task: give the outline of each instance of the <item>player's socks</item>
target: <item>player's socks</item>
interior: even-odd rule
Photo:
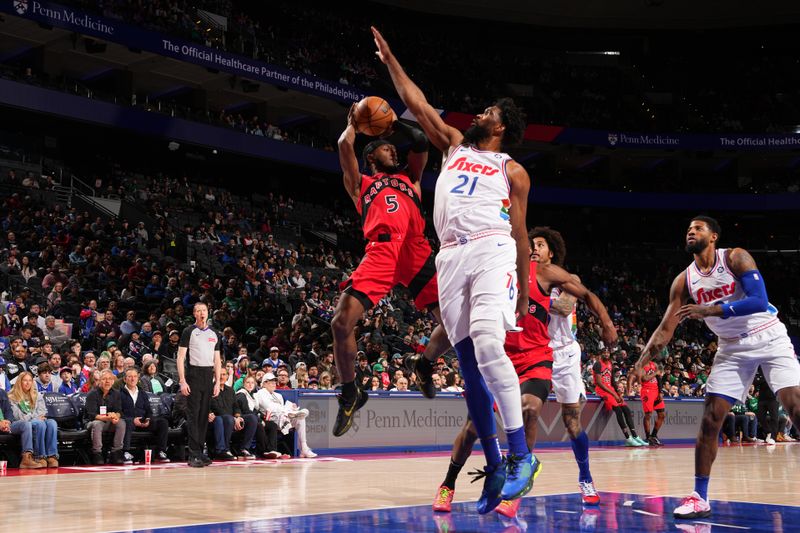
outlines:
[[[529,453],[530,451],[527,445],[524,427],[519,427],[519,428],[512,430],[506,432],[509,449],[509,453],[517,455],[524,455]]]
[[[481,438],[480,440],[484,453],[488,465],[499,465],[502,461],[502,454],[501,456],[499,441],[496,435],[486,438]]]
[[[468,337],[454,345],[460,363],[466,391],[465,398],[470,416],[480,440],[489,465],[499,465],[502,459],[499,449],[499,441],[497,440],[495,419],[493,409],[493,398],[478,368],[474,347],[472,340]]]
[[[708,500],[707,494],[709,481],[710,478],[707,476],[695,476],[695,492],[704,500]]]
[[[449,465],[447,473],[442,485],[451,489],[454,489],[457,478],[460,472],[464,465],[456,463],[451,459]]]
[[[589,444],[588,435],[583,431],[581,431],[577,438],[571,439],[571,443],[574,455],[579,468],[579,482],[592,482],[593,480],[590,472],[589,461],[589,452],[588,454]]]
[[[350,401],[357,395],[355,381],[350,382],[346,382],[342,384],[342,395],[345,400]]]

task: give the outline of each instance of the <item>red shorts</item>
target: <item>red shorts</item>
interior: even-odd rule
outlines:
[[[533,379],[552,380],[552,349],[548,346],[541,349],[533,350],[526,352],[506,352],[511,361],[521,384],[528,380]]]
[[[367,244],[364,257],[359,265],[348,280],[341,284],[341,288],[359,300],[366,310],[371,308],[395,286],[399,284],[408,288],[418,309],[429,307],[438,302],[438,288],[433,251],[423,235],[400,241],[378,242],[372,241]]]
[[[604,408],[609,411],[618,406],[622,406],[626,405],[624,399],[619,402],[612,396],[605,393],[599,392],[596,391],[596,394],[603,400],[604,404]]]
[[[651,413],[657,410],[661,410],[665,409],[665,404],[657,388],[647,388],[643,387],[641,390],[641,398],[644,413]]]

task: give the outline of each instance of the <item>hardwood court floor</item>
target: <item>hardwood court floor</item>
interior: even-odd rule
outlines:
[[[448,465],[446,453],[350,457],[275,462],[219,464],[203,469],[190,469],[179,465],[144,467],[108,467],[106,471],[63,468],[59,474],[36,471],[21,472],[12,469],[0,481],[4,511],[0,517],[0,531],[24,532],[55,528],[60,532],[114,531],[273,518],[299,515],[430,504]],[[800,443],[790,444],[722,447],[714,466],[709,492],[711,499],[800,506]],[[659,449],[595,448],[591,449],[592,473],[600,491],[679,497],[685,496],[693,487],[693,447],[667,447]],[[570,449],[538,450],[544,468],[533,489],[532,496],[577,492],[577,469]],[[463,470],[456,488],[455,501],[475,501],[480,491],[481,482],[471,485],[466,472],[483,465],[482,454],[475,453]]]

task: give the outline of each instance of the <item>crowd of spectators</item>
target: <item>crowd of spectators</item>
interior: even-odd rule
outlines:
[[[210,306],[210,324],[221,333],[227,383],[236,394],[252,377],[255,384],[274,380],[276,389],[334,390],[339,381],[331,345],[330,324],[338,300],[339,288],[359,262],[359,253],[325,241],[310,243],[298,238],[294,225],[307,224],[358,240],[360,226],[354,211],[309,205],[282,193],[242,196],[216,184],[199,184],[185,176],[155,175],[120,168],[108,178],[94,181],[99,193],[106,190],[135,202],[157,222],[151,227],[121,219],[97,217],[59,204],[46,206],[25,195],[35,177],[7,173],[4,180],[10,194],[3,199],[0,241],[0,277],[5,291],[0,297],[5,312],[0,317],[0,388],[10,389],[25,372],[30,372],[38,391],[90,392],[102,384],[104,370],[117,377],[116,388],[122,387],[124,374],[134,367],[141,375],[141,388],[149,393],[169,392],[175,389],[177,347],[182,329],[193,322],[191,307],[200,300]],[[638,390],[624,390],[625,378],[660,318],[669,281],[676,273],[665,265],[640,269],[611,261],[608,266],[576,259],[573,268],[606,305],[619,333],[619,350],[612,353],[621,394],[636,397]],[[373,391],[414,391],[414,376],[404,365],[409,355],[423,352],[435,323],[432,313],[415,310],[406,291],[394,290],[364,315],[356,329],[358,385]],[[661,365],[664,397],[702,397],[716,348],[714,337],[700,322],[681,323]],[[588,391],[594,391],[591,367],[604,350],[597,321],[582,305],[578,313],[578,339],[583,349],[583,373]],[[451,351],[437,360],[434,381],[439,390],[459,392],[462,385],[457,359]],[[180,236],[186,240],[186,250],[179,250]],[[37,180],[46,189],[48,181]]]

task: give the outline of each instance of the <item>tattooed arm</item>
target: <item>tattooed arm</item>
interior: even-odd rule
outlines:
[[[652,335],[635,365],[635,371],[641,376],[642,367],[663,351],[672,338],[675,330],[680,320],[678,313],[681,308],[689,299],[689,294],[685,275],[682,271],[675,279],[672,284],[670,291],[669,303],[661,322]]]

